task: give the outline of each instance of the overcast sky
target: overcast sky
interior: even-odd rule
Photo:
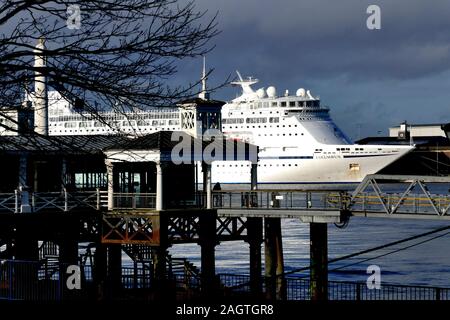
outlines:
[[[210,16],[218,12],[218,28],[221,32],[212,42],[216,47],[207,57],[208,67],[216,69],[210,79],[213,84],[219,83],[238,70],[244,75],[257,77],[261,81],[254,88],[274,85],[279,93],[289,89],[292,94],[298,87],[305,87],[321,97],[322,104],[330,106],[332,116],[340,127],[352,138],[381,135],[387,135],[387,128],[406,120],[411,123],[433,123],[450,122],[450,0],[425,1],[421,0],[372,1],[360,0],[196,0],[197,9],[207,9]],[[201,60],[183,61],[176,81],[192,82],[200,74]],[[371,3],[381,7],[381,30],[369,30],[366,26],[367,15],[366,10]],[[239,91],[236,87],[222,88],[212,96],[218,99],[231,100]]]

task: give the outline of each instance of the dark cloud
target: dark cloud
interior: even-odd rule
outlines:
[[[281,0],[230,0],[224,1],[196,0],[198,9],[207,9],[209,15],[219,12],[218,23],[221,34],[214,39],[215,49],[208,57],[208,64],[216,69],[211,80],[217,84],[238,69],[244,74],[261,78],[261,86],[276,85],[280,92],[286,89],[294,90],[301,86],[311,88],[316,94],[320,94],[332,108],[334,117],[352,137],[357,137],[357,126],[347,116],[356,113],[360,123],[364,124],[362,134],[375,135],[380,130],[386,132],[388,126],[404,120],[415,122],[450,122],[449,89],[441,84],[450,84],[447,80],[450,68],[450,0],[436,0],[429,2],[418,0],[374,1],[360,0]],[[366,28],[367,8],[371,3],[381,6],[381,30],[371,31]],[[200,61],[191,61],[179,66],[181,71],[179,79],[193,81],[199,73]],[[222,89],[215,95],[222,99],[230,99],[234,97],[236,90]],[[430,92],[425,97],[421,92]],[[427,115],[423,115],[426,104]]]

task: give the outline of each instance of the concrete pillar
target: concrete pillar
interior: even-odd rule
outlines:
[[[34,114],[35,132],[39,134],[47,136],[48,134],[48,108],[47,85],[47,80],[45,75],[41,70],[37,69],[35,72],[34,105]],[[44,39],[40,38],[36,46],[35,53],[35,61],[34,68],[46,68],[46,58],[43,54],[43,50],[45,50]]]
[[[250,281],[250,290],[254,296],[259,296],[262,290],[261,275],[262,271],[261,260],[261,255],[262,233],[262,218],[247,218],[247,242],[249,243]]]
[[[206,208],[208,209],[212,209],[212,194],[211,189],[212,191],[211,184],[211,164],[202,163],[203,179],[203,189],[205,195],[206,193]]]
[[[108,193],[108,210],[112,210],[114,207],[114,176],[113,163],[109,160],[105,160],[106,167],[107,171],[107,175]]]
[[[310,276],[310,280],[311,300],[315,300],[324,301],[328,299],[328,268],[327,245],[327,223],[310,223],[310,263],[311,267]]]
[[[286,298],[286,290],[284,278],[284,267],[282,243],[281,222],[280,218],[264,218],[265,248],[265,269],[267,297],[269,299],[273,299],[282,300]]]
[[[163,187],[163,165],[161,162],[157,162],[156,165],[156,211],[160,211],[164,209],[164,205],[163,200],[164,200]]]
[[[217,282],[215,271],[215,257],[216,235],[216,222],[217,214],[209,212],[200,216],[199,221],[199,225],[200,229],[199,234],[199,244],[201,247],[201,287],[202,293],[205,297],[210,298],[214,296]]]

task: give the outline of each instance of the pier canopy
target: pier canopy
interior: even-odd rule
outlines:
[[[104,163],[105,156],[102,150],[126,139],[124,137],[116,136],[43,136],[31,134],[33,135],[5,136],[0,136],[0,173],[3,181],[0,187],[1,192],[12,192],[17,189],[25,188],[35,192],[56,192],[65,189],[83,191],[106,187],[106,171]]]
[[[125,161],[129,162],[152,161],[161,161],[172,162],[175,164],[187,164],[198,161],[202,161],[209,164],[214,161],[249,161],[255,164],[258,160],[258,147],[254,145],[241,141],[225,138],[222,134],[218,133],[214,140],[205,141],[181,131],[161,131],[141,137],[135,139],[119,140],[115,145],[107,147],[104,151],[108,159],[112,161]]]
[[[6,193],[23,192],[21,194],[49,192],[75,192],[108,191],[108,208],[112,209],[125,206],[123,199],[145,198],[145,209],[154,209],[173,208],[190,203],[197,205],[198,185],[197,177],[200,170],[203,174],[203,192],[207,197],[201,201],[211,207],[211,162],[229,160],[251,161],[253,168],[257,161],[258,147],[244,142],[227,139],[218,131],[213,139],[205,140],[194,137],[185,132],[160,131],[155,133],[136,138],[114,135],[43,136],[39,135],[0,136],[0,172],[3,182],[0,188],[0,192]]]
[[[211,208],[211,162],[216,161],[250,161],[255,166],[258,159],[258,147],[244,142],[226,139],[219,131],[214,139],[204,141],[185,132],[171,131],[161,131],[149,135],[126,141],[120,141],[115,145],[104,150],[106,157],[105,161],[108,174],[108,181],[113,181],[108,186],[108,209],[116,208],[121,200],[116,195],[120,193],[127,194],[136,192],[154,194],[156,211],[171,207],[178,206],[180,201],[198,202],[195,198],[198,186],[198,169],[203,172],[203,190],[206,195],[206,207]],[[197,166],[200,162],[202,166]]]

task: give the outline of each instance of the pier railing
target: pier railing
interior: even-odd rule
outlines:
[[[247,190],[225,191],[213,191],[213,207],[218,208],[240,209],[243,208],[278,209],[301,209],[305,210],[310,209],[330,210],[345,209],[350,198],[347,192],[343,191],[317,190],[257,190],[251,191]]]
[[[106,191],[102,191],[98,190],[94,191],[78,192],[69,192],[65,190],[58,192],[32,192],[15,190],[15,193],[4,193],[0,194],[0,212],[23,213],[46,211],[54,211],[67,212],[79,209],[88,209],[99,210],[107,207],[107,196]]]
[[[238,209],[242,210],[251,209],[270,209],[276,214],[276,210],[334,211],[345,210],[356,216],[369,216],[392,215],[400,217],[408,217],[439,218],[450,219],[450,194],[443,194],[431,193],[422,186],[418,191],[411,191],[412,187],[408,187],[404,192],[396,192],[386,191],[376,185],[373,191],[358,189],[351,194],[347,191],[331,190],[253,190],[212,191],[212,206],[216,209]],[[21,213],[47,211],[67,212],[81,209],[102,210],[108,210],[108,195],[106,191],[97,190],[93,191],[78,192],[65,190],[58,192],[35,192],[17,190],[13,193],[0,193],[0,213]],[[126,210],[148,209],[153,211],[156,207],[156,193],[112,193],[112,209]],[[189,199],[177,199],[165,204],[169,208],[204,208],[207,202],[205,193],[198,192]]]
[[[442,194],[418,191],[412,192],[408,189],[403,192],[394,192],[377,189],[373,191],[364,190],[356,192],[329,190],[256,190],[216,191],[212,192],[213,202],[213,207],[219,209],[238,209],[305,210],[346,210],[355,215],[393,215],[406,217],[408,215],[427,218],[431,217],[450,218],[450,194]]]
[[[0,300],[85,300],[91,298],[96,299],[95,293],[98,289],[93,285],[95,281],[91,265],[81,265],[81,290],[72,290],[68,289],[66,282],[68,276],[67,271],[68,264],[58,263],[48,272],[49,265],[34,261],[0,260]],[[380,289],[369,289],[365,282],[334,281],[328,281],[328,300],[450,300],[450,288],[391,284],[381,284]],[[144,268],[128,267],[122,267],[119,285],[111,287],[106,280],[104,294],[114,298],[132,297],[138,290],[142,293],[158,290],[151,271]],[[254,297],[250,284],[250,276],[237,274],[217,274],[220,285],[215,294],[230,296],[249,296]],[[181,298],[186,299],[192,298],[201,293],[201,281],[198,276],[183,271],[179,273],[173,273],[167,280],[171,285],[172,290],[176,290]],[[311,283],[308,278],[299,278],[285,277],[286,300],[309,300]],[[264,299],[265,285],[264,277],[261,275],[261,299]]]
[[[113,193],[113,199],[114,209],[156,209],[156,193]]]
[[[417,286],[393,284],[381,284],[380,289],[369,289],[366,282],[328,281],[328,299],[331,300],[428,300],[450,300],[450,288],[446,288],[426,286]],[[308,278],[284,278],[286,288],[287,300],[309,300],[311,283]],[[231,293],[241,294],[250,293],[250,275],[218,274],[219,278],[225,290]],[[262,281],[263,286],[265,281]]]

